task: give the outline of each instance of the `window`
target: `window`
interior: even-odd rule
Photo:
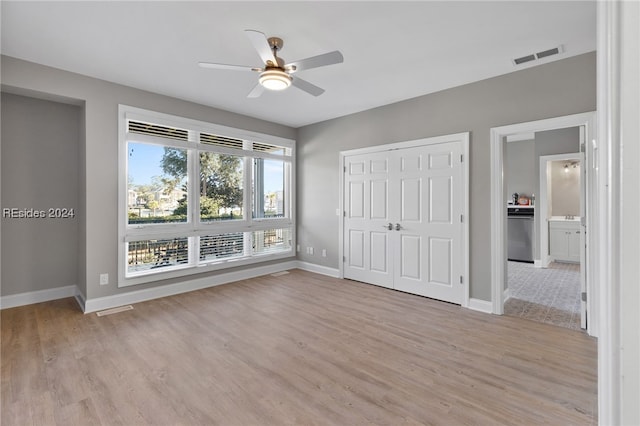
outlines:
[[[120,286],[124,286],[202,272],[207,268],[218,269],[294,255],[294,232],[292,183],[295,141],[167,115],[125,106],[120,106],[120,238],[119,252]]]

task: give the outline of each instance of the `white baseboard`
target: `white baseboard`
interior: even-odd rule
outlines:
[[[76,301],[83,312],[85,311],[86,298],[85,297],[79,290],[75,296]]]
[[[151,288],[131,291],[120,294],[90,299],[86,299],[76,286],[69,286],[52,289],[7,296],[0,298],[0,305],[1,309],[32,304],[69,297],[74,297],[84,313],[90,313],[125,305],[138,303],[154,299],[206,288],[278,272],[295,268],[336,278],[339,277],[339,270],[337,269],[301,261],[291,260],[264,266],[252,267],[241,270],[167,285],[163,285]],[[469,302],[468,308],[474,310],[487,313],[492,313],[492,302],[471,298]]]
[[[90,299],[86,299],[75,285],[5,296],[0,298],[0,309],[4,309],[38,303],[70,297],[74,297],[85,314],[124,305],[136,303],[219,285],[250,278],[296,268],[337,278],[340,272],[336,269],[301,261],[292,260],[270,265],[247,268],[242,270],[163,286],[128,292],[122,294]]]
[[[301,261],[297,261],[297,268],[303,270],[320,274],[336,278],[340,277],[339,276],[339,270],[337,269]]]
[[[470,298],[469,300],[468,309],[491,314],[493,311],[493,306],[492,302],[479,299]]]
[[[5,309],[49,301],[76,296],[79,292],[76,285],[67,286],[50,289],[28,292],[0,297],[0,309]]]
[[[177,283],[139,290],[126,292],[121,294],[91,299],[87,299],[84,303],[84,312],[89,313],[126,305],[138,303],[158,298],[165,297],[215,286],[260,276],[291,269],[297,268],[297,261],[293,260],[265,266],[251,267],[238,271],[230,272]]]

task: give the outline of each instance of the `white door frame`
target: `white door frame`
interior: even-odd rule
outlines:
[[[592,159],[594,147],[592,143],[595,139],[596,111],[559,117],[492,128],[490,132],[491,165],[491,259],[492,303],[493,313],[502,315],[504,306],[505,265],[506,255],[506,188],[503,175],[504,165],[504,148],[505,138],[511,135],[573,127],[584,126],[585,130],[587,157]],[[597,294],[594,280],[588,277],[597,277],[598,263],[589,261],[593,255],[591,251],[597,248],[597,233],[588,231],[587,240],[588,249],[586,267],[590,268],[587,274],[587,292],[589,296],[588,305],[588,333],[597,336]],[[591,208],[597,207],[597,200],[591,198],[588,202],[587,215],[587,228],[592,231],[596,228],[589,222],[593,217]],[[587,189],[587,194],[596,194],[597,182],[597,176],[587,173],[588,184]]]
[[[456,141],[461,142],[462,161],[463,213],[463,239],[462,243],[463,251],[463,290],[462,307],[468,307],[470,291],[469,264],[469,181],[469,132],[460,133],[426,138],[409,141],[374,146],[339,152],[339,208],[335,213],[340,216],[339,225],[339,278],[344,278],[344,219],[345,215],[344,196],[344,174],[346,165],[345,157],[356,155],[388,151],[407,148],[432,145]]]

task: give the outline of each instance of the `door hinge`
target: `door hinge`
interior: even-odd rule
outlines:
[[[461,214],[460,217],[460,222],[463,223],[464,223],[464,215]]]
[[[460,284],[463,284],[463,276],[460,276]]]
[[[587,300],[587,294],[586,292],[582,292],[581,295],[581,300],[584,302],[588,301]]]
[[[460,156],[460,162],[462,163],[464,160],[464,156],[462,153]]]
[[[343,262],[346,262],[346,256],[343,256]]]
[[[343,168],[344,173],[345,171],[345,174],[347,169],[345,165]]]
[[[346,211],[343,211],[343,217],[346,217]]]

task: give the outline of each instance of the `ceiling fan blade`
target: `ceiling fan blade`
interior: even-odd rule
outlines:
[[[248,66],[237,65],[225,64],[216,63],[202,62],[198,62],[199,66],[204,68],[219,69],[227,70],[246,71],[262,71],[262,68],[256,68]]]
[[[247,96],[249,98],[255,98],[260,97],[264,90],[264,87],[260,84],[258,83],[251,91]]]
[[[264,65],[271,61],[272,65],[277,65],[277,61],[270,46],[264,33],[258,31],[252,30],[244,30],[256,50],[263,61]]]
[[[318,96],[325,92],[325,90],[306,81],[297,77],[292,77],[292,85],[314,96]]]
[[[344,61],[343,55],[338,51],[331,52],[304,59],[289,63],[284,66],[287,68],[291,67],[291,72],[303,70],[325,66],[340,63]]]

